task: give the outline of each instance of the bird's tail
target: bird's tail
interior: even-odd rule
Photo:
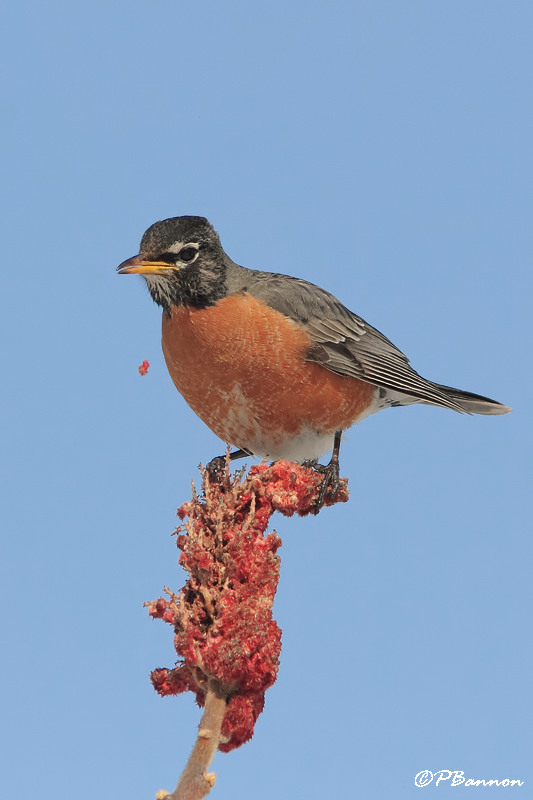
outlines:
[[[494,415],[504,414],[510,412],[511,408],[489,398],[469,392],[435,383],[436,389],[467,413],[473,414]]]

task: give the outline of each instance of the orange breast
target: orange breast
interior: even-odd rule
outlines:
[[[311,342],[309,336],[300,326],[247,293],[226,297],[213,307],[197,310],[184,307],[174,307],[170,318],[163,315],[162,338],[163,352],[172,380],[189,405],[222,440],[262,455],[271,454],[285,441],[306,432],[324,434],[347,428],[369,407],[374,395],[374,386],[355,379],[334,374],[322,366],[303,360]]]

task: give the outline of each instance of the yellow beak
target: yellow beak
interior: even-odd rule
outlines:
[[[143,260],[140,254],[138,254],[122,262],[117,268],[117,272],[120,274],[161,274],[170,269],[176,270],[175,265],[164,262],[149,261]]]

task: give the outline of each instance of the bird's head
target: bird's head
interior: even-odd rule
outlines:
[[[140,274],[145,278],[151,297],[169,313],[173,305],[185,305],[197,308],[212,305],[225,295],[226,266],[229,261],[223,249],[218,235],[206,218],[193,216],[181,216],[157,222],[147,229],[141,240],[139,253],[123,262],[116,270],[121,274]]]

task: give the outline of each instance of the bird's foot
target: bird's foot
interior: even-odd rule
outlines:
[[[211,460],[206,466],[206,471],[211,482],[216,483],[221,483],[224,473],[225,475],[227,460],[226,456],[218,456]]]
[[[208,474],[210,481],[217,483],[221,483],[224,475],[229,476],[229,465],[232,461],[252,455],[249,451],[243,449],[239,449],[230,454],[228,447],[228,451],[225,455],[216,457],[209,462],[206,466],[206,471]]]
[[[322,465],[315,461],[307,461],[303,462],[303,466],[308,466],[324,476],[320,486],[314,510],[314,515],[318,514],[324,504],[326,493],[330,490],[331,499],[334,500],[340,488],[339,458],[334,455],[328,465]]]

